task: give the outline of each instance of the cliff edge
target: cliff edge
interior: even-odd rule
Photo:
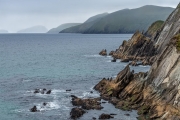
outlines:
[[[146,73],[137,73],[135,74],[133,70],[131,72],[129,65],[125,67],[125,69],[120,72],[115,79],[111,80],[105,78],[98,83],[94,88],[100,92],[102,97],[103,98],[110,101],[112,103],[118,108],[125,110],[129,110],[134,109],[138,110],[139,118],[141,120],[179,120],[180,118],[180,6],[179,4],[162,26],[163,27],[159,30],[150,38],[139,32],[135,33],[131,40],[127,41],[124,41],[120,48],[113,52],[111,52],[112,56],[118,58],[127,58],[132,60],[136,60],[140,59],[143,60],[147,60],[154,59],[150,61],[152,65],[150,71]]]

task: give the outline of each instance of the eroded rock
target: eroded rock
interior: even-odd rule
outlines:
[[[107,52],[106,49],[103,49],[99,54],[99,55],[106,56],[107,56]]]
[[[70,115],[72,119],[76,119],[82,116],[85,112],[82,108],[72,108],[70,114]]]
[[[99,118],[100,119],[106,119],[115,118],[109,114],[104,114],[104,113],[100,115]]]
[[[100,103],[101,99],[99,98],[95,98],[83,99],[76,97],[73,96],[72,101],[71,101],[74,106],[78,106],[83,108],[84,109],[88,110],[93,109],[100,110],[104,107],[101,106],[101,101]]]

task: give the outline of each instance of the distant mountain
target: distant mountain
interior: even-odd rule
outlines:
[[[109,14],[107,13],[102,13],[104,14],[99,14],[91,17],[82,24],[81,24],[77,26],[72,27],[62,30],[61,33],[82,33],[88,29],[97,22]]]
[[[63,24],[55,28],[50,29],[47,33],[58,33],[63,30],[67,28],[68,28],[82,24],[83,23],[65,23],[67,24]]]
[[[146,31],[151,24],[155,21],[159,20],[163,20],[164,21],[174,9],[174,8],[167,7],[163,7],[150,5],[147,5],[142,7],[134,9],[125,9],[114,12],[110,14],[108,14],[100,19],[97,19],[89,23],[91,25],[87,25],[87,23],[85,23],[79,26],[69,28],[62,31],[64,33],[77,33],[94,34],[98,34],[102,33],[102,34],[121,33],[133,33],[138,30],[141,31]]]
[[[0,33],[8,33],[8,31],[6,30],[0,29]]]
[[[21,30],[16,33],[46,33],[48,31],[46,27],[42,26],[38,25],[40,26],[35,26]]]
[[[108,13],[101,13],[103,14],[99,14],[91,17],[87,20],[83,23],[86,23],[91,22],[97,20],[99,20],[104,17],[108,15]]]

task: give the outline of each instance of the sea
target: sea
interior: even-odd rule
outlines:
[[[108,53],[112,50],[117,50],[123,41],[131,38],[132,34],[0,34],[0,120],[70,120],[70,110],[74,107],[71,103],[71,94],[81,98],[98,97],[101,95],[92,88],[103,78],[115,78],[116,76],[128,63],[123,63],[118,60],[115,62],[110,62],[113,58],[109,56],[104,57],[97,54],[103,49],[107,49]],[[136,120],[138,115],[136,111],[124,111],[117,109],[111,104],[107,102],[108,103],[102,104],[104,108],[101,110],[89,110],[78,120],[92,120],[93,117],[98,118],[103,113],[111,114],[110,113],[116,114],[112,120]],[[145,72],[149,70],[150,66],[139,66],[130,68],[136,72]],[[47,94],[34,93],[35,89],[43,89],[52,90],[51,94],[47,95]],[[41,111],[33,113],[29,111],[34,105]],[[43,102],[47,102],[47,106],[43,106]],[[128,116],[124,114],[130,114]],[[72,91],[65,91],[70,90]]]

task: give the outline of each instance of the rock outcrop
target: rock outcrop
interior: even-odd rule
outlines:
[[[114,118],[114,117],[108,114],[104,114],[104,113],[100,115],[99,118],[100,119],[107,119]]]
[[[106,49],[103,49],[99,54],[99,55],[106,56],[107,56],[107,52]]]
[[[124,40],[121,46],[115,51],[111,51],[109,54],[113,57],[117,59],[121,59],[122,62],[137,61],[142,61],[140,62],[147,61],[145,62],[149,65],[153,65],[152,64],[155,60],[155,55],[157,54],[156,45],[155,47],[155,42],[148,37],[147,37],[142,33],[138,31],[132,36],[132,38],[130,40],[126,41]]]
[[[131,40],[123,42],[123,43],[117,51],[112,55],[117,58],[122,58],[126,57],[132,60],[143,60],[147,64],[151,63],[152,66],[149,72],[145,73],[133,73],[128,65],[124,70],[120,72],[114,80],[109,80],[105,78],[98,83],[94,88],[100,92],[102,97],[108,100],[118,108],[125,110],[129,110],[134,109],[138,110],[139,119],[144,120],[180,120],[180,51],[180,15],[180,4],[177,7],[164,23],[162,28],[153,36],[151,40],[143,35],[142,33],[138,32],[135,33]]]
[[[71,113],[70,111],[70,115],[72,119],[76,119],[82,116],[85,112],[83,109],[79,108],[72,108]]]
[[[72,103],[75,107],[76,106],[80,107],[86,110],[97,109],[95,110],[100,110],[104,107],[101,106],[101,101],[100,103],[101,99],[100,98],[96,98],[82,99],[75,96],[76,97],[72,97]]]

